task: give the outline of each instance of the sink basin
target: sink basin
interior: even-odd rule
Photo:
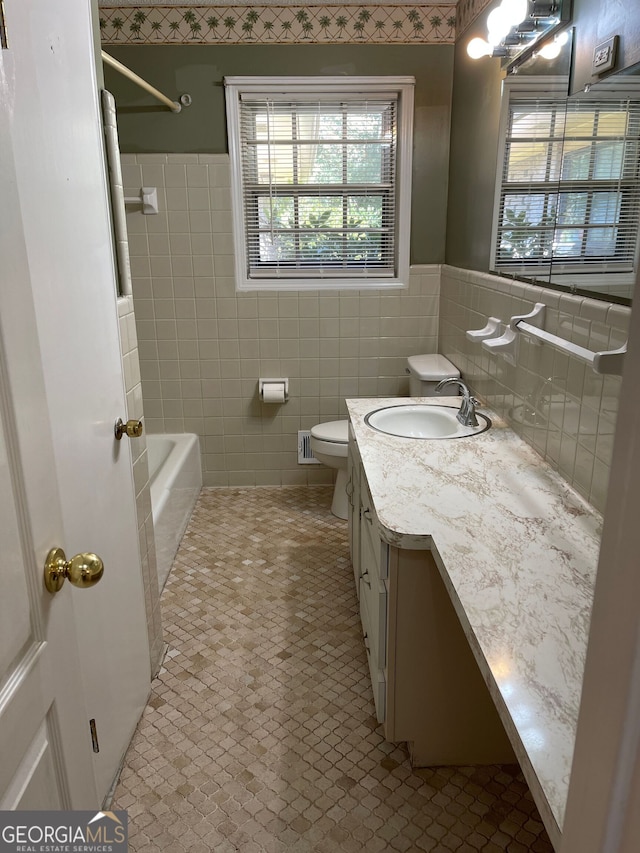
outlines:
[[[382,408],[369,413],[365,418],[365,422],[375,430],[391,435],[403,437],[423,439],[452,439],[477,435],[489,429],[491,425],[490,419],[477,412],[478,427],[465,427],[456,418],[459,407],[451,407],[416,404],[414,405],[399,405]]]

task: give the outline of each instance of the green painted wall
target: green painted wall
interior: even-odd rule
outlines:
[[[117,99],[121,151],[129,153],[174,152],[220,153],[227,151],[223,82],[224,75],[413,75],[416,79],[415,102],[411,252],[411,263],[439,263],[445,260],[445,236],[449,162],[449,132],[454,48],[450,45],[168,45],[117,46],[110,45],[105,50],[172,98],[186,92],[193,97],[193,105],[178,115],[171,114],[140,89],[110,68],[105,68],[105,84]]]
[[[501,80],[500,61],[488,58],[473,61],[466,53],[467,42],[476,35],[486,37],[486,27],[483,15],[456,45],[455,52],[452,106],[449,190],[446,241],[446,262],[454,266],[488,272],[489,262],[496,173],[501,94]]]

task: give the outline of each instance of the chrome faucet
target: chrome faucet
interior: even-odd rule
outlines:
[[[459,422],[464,426],[475,427],[479,425],[476,415],[475,408],[479,401],[472,396],[468,387],[461,379],[454,377],[450,377],[441,381],[436,385],[435,390],[437,392],[441,391],[446,385],[454,383],[458,385],[462,392],[463,400],[456,417]]]

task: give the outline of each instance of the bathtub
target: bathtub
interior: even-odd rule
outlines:
[[[159,585],[161,591],[167,578],[181,539],[185,530],[202,485],[201,461],[198,436],[194,434],[147,434],[147,448],[150,478],[150,489],[155,538]]]

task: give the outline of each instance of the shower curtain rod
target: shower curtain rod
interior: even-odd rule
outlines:
[[[175,113],[180,113],[182,108],[180,104],[170,99],[134,72],[103,50],[102,49],[101,55],[104,62],[148,92],[168,107]]]

